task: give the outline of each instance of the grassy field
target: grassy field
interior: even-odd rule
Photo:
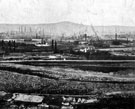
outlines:
[[[121,76],[121,74],[122,73],[118,74],[116,72],[105,74],[101,72],[86,71],[78,70],[70,68],[49,67],[40,67],[24,65],[16,64],[10,64],[6,63],[8,64],[0,64],[0,90],[3,90],[9,92],[14,92],[33,93],[52,94],[82,94],[80,95],[89,94],[103,94],[107,92],[120,91],[131,91],[135,90],[135,84],[134,79],[135,81],[135,76],[134,71],[129,71],[128,75],[127,73],[126,73]]]
[[[68,99],[72,100],[66,102],[73,102],[73,99],[77,99],[77,100],[81,99],[90,100],[96,99],[99,101],[95,103],[91,103],[84,105],[80,103],[76,105],[75,106],[76,109],[84,108],[85,109],[98,109],[99,107],[102,109],[109,109],[113,107],[113,109],[116,107],[119,109],[134,109],[135,93],[134,95],[135,87],[135,70],[133,69],[122,70],[115,72],[104,73],[102,72],[81,70],[77,68],[62,67],[54,66],[49,67],[43,66],[37,66],[27,65],[8,63],[0,63],[0,91],[2,91],[10,93],[23,93],[28,94],[41,95],[45,98],[42,103],[45,103],[49,105],[49,106],[58,107],[62,106],[62,97],[66,97],[67,101]],[[18,103],[14,102],[4,102],[3,105],[1,101],[0,105],[0,109],[16,109],[12,107],[21,107],[22,105],[27,109],[26,107],[29,107],[29,109],[39,109],[39,105],[31,103],[27,103],[21,102]],[[124,92],[123,94],[119,94],[119,92]]]

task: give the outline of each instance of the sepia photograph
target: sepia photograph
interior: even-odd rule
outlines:
[[[0,0],[0,109],[135,109],[135,0]]]

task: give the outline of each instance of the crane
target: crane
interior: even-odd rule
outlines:
[[[93,25],[91,23],[91,27],[98,41],[99,41],[99,38],[96,31],[95,30]]]

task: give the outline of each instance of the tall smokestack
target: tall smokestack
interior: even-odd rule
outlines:
[[[54,49],[54,40],[52,40],[52,49]]]
[[[55,53],[57,53],[57,42],[55,40]]]
[[[117,40],[117,33],[115,33],[115,40]]]
[[[128,37],[127,39],[127,45],[128,43]]]
[[[16,43],[14,39],[13,43],[14,49],[14,53],[16,48]]]
[[[87,38],[87,34],[84,34],[85,42]]]

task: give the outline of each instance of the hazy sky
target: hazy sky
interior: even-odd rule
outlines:
[[[0,23],[16,23],[23,24],[50,23],[62,21],[68,21],[91,25],[89,24],[98,25],[126,25],[135,26],[135,0],[0,0]]]

